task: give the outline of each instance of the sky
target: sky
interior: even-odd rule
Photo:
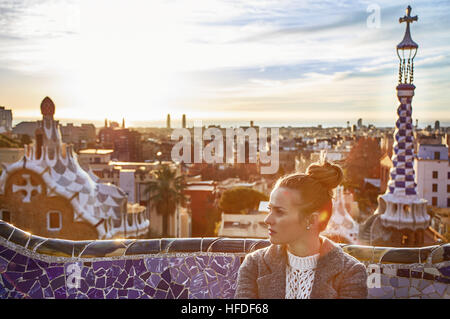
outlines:
[[[280,124],[305,126],[355,123],[359,117],[367,124],[394,126],[398,104],[395,88],[398,80],[398,60],[395,47],[402,40],[406,25],[398,21],[408,5],[412,6],[411,14],[420,17],[411,26],[412,39],[420,45],[415,61],[413,116],[422,125],[440,120],[441,126],[450,125],[449,99],[450,87],[450,0],[378,1],[231,0],[0,0],[0,104],[13,111],[14,122],[41,118],[39,104],[45,96],[51,97],[57,107],[55,117],[63,122],[102,122],[106,118],[120,122],[125,118],[127,125],[162,122],[169,113],[173,121],[179,121],[184,113],[189,121],[225,121],[275,125]]]

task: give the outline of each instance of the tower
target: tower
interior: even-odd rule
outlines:
[[[182,116],[182,128],[186,128],[186,116],[184,113]]]
[[[170,129],[171,128],[170,119],[170,114],[167,115],[166,124],[166,128]]]
[[[386,193],[378,197],[381,225],[391,234],[387,244],[395,246],[422,246],[424,242],[424,231],[429,226],[430,218],[426,210],[427,200],[418,197],[416,190],[415,175],[413,164],[414,158],[414,140],[412,120],[412,103],[415,87],[413,83],[414,69],[413,61],[419,46],[412,40],[410,32],[410,24],[418,20],[418,16],[411,17],[411,6],[407,7],[405,16],[399,19],[399,23],[406,22],[406,31],[403,39],[397,46],[397,54],[399,58],[399,80],[396,90],[400,104],[397,109],[398,118],[395,125],[392,161],[393,165],[390,171],[390,177]]]

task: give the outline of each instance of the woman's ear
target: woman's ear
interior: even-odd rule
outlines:
[[[314,227],[319,227],[320,221],[320,214],[317,212],[315,212],[311,214],[309,218],[309,224]]]

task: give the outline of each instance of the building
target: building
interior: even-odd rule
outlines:
[[[418,155],[414,162],[414,168],[416,172],[416,179],[418,195],[427,200],[429,205],[440,208],[445,208],[450,207],[450,170],[448,152],[448,146],[442,144],[440,145],[436,145],[420,144]]]
[[[202,181],[198,182],[190,182],[185,190],[185,194],[190,197],[190,205],[192,217],[192,237],[204,237],[207,230],[208,224],[209,215],[215,207],[217,198],[215,182],[211,181]]]
[[[73,144],[75,152],[81,149],[86,148],[90,145],[95,144],[96,140],[96,127],[92,124],[81,124],[81,126],[75,126],[71,123],[68,123],[66,126],[62,125],[60,126],[62,137],[62,141],[67,144]]]
[[[111,160],[112,150],[100,149],[93,149],[89,150],[81,150],[79,156],[84,164],[85,169],[97,177],[103,183],[109,183],[117,186],[121,188],[127,196],[128,202],[134,205],[139,205],[145,209],[141,212],[151,220],[149,228],[151,237],[160,237],[163,232],[163,220],[150,199],[150,195],[147,191],[148,183],[154,180],[155,176],[152,174],[163,166],[161,165],[168,165],[172,170],[176,170],[178,175],[182,172],[174,163],[168,162],[146,163],[148,162],[120,162]],[[190,206],[185,207],[178,204],[173,216],[169,216],[168,223],[168,235],[174,237],[191,237],[191,221]]]
[[[142,153],[141,134],[136,131],[124,128],[120,128],[115,126],[104,127],[100,129],[98,137],[101,147],[107,149],[113,149],[114,151],[112,158],[117,161],[132,162],[138,162],[142,161]]]
[[[109,162],[112,160],[112,155],[115,150],[109,149],[85,149],[78,152],[78,159],[81,167],[87,171],[91,169],[94,174],[103,179],[104,170],[108,167]]]
[[[55,110],[55,106],[52,100],[46,96],[41,104],[42,120],[37,121],[37,128],[35,134],[35,144],[25,146],[25,154],[19,161],[4,166],[0,179],[0,210],[2,219],[20,228],[40,236],[75,240],[104,239],[141,236],[147,232],[149,225],[149,220],[137,206],[130,207],[127,202],[127,194],[115,185],[100,183],[96,176],[82,169],[71,146],[62,142],[59,124],[53,117]]]
[[[18,136],[23,135],[28,135],[30,138],[34,138],[34,136],[37,126],[37,122],[33,121],[33,122],[28,121],[24,121],[19,123],[12,129],[12,133]]]
[[[5,107],[4,106],[0,106],[0,133],[4,132],[8,132],[12,130],[12,111],[10,110],[5,109]]]

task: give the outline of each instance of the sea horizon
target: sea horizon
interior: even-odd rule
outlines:
[[[250,126],[250,122],[253,121],[253,126],[266,127],[317,127],[320,125],[324,128],[342,127],[341,128],[347,127],[347,122],[339,120],[334,121],[330,120],[326,121],[316,120],[294,120],[290,119],[282,120],[255,120],[217,119],[186,119],[186,127],[200,126],[220,125],[220,127],[241,127]],[[129,121],[125,120],[125,127],[133,127],[138,128],[147,127],[162,128],[166,127],[166,120]],[[94,124],[96,128],[105,126],[105,120],[79,119],[75,119],[55,118],[63,125],[72,124],[78,126],[82,124]],[[373,125],[378,128],[393,128],[395,125],[395,118],[391,121],[375,120],[371,121],[362,119],[363,126]],[[22,122],[27,122],[40,120],[40,117],[17,117],[12,120],[13,127]],[[429,124],[434,128],[435,120],[423,121],[418,120],[418,128],[426,128]],[[181,119],[171,119],[171,128],[182,128]],[[440,122],[440,127],[450,127],[450,122]],[[357,125],[357,120],[353,121],[350,120],[349,126]],[[122,121],[113,121],[111,122],[116,122],[122,125]],[[415,118],[413,123],[415,125]]]

